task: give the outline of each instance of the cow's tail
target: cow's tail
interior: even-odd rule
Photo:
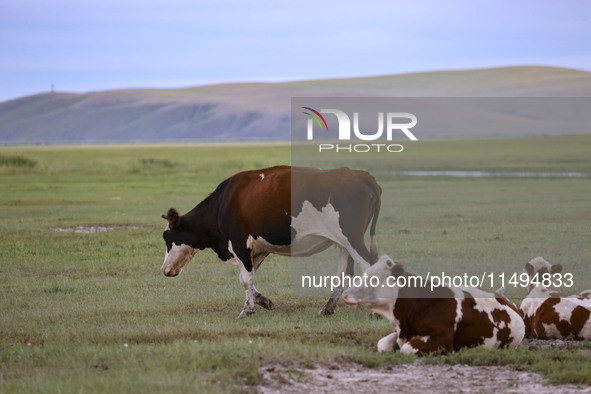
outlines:
[[[375,179],[371,174],[369,174],[366,184],[373,190],[374,194],[374,207],[373,216],[370,229],[370,253],[376,261],[378,257],[378,250],[376,234],[376,227],[379,214],[381,207],[381,198],[382,190],[381,188]]]

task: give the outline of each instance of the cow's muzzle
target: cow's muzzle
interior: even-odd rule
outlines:
[[[176,276],[180,274],[182,270],[199,250],[184,244],[178,245],[173,244],[172,248],[166,254],[165,259],[161,268],[164,275],[168,277],[172,277]]]

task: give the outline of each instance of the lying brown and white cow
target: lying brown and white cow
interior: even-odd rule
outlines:
[[[461,348],[482,345],[486,347],[501,346],[519,346],[525,334],[524,323],[515,305],[501,294],[477,288],[451,287],[437,287],[425,297],[431,286],[429,280],[422,287],[411,285],[415,283],[400,263],[394,262],[388,257],[384,255],[364,273],[369,278],[373,276],[378,277],[379,283],[369,279],[364,281],[365,286],[348,288],[343,296],[344,302],[352,306],[360,306],[375,312],[387,318],[396,329],[393,333],[381,339],[378,343],[378,351],[394,350],[396,343],[404,354],[424,354],[435,351],[452,352]],[[395,280],[402,276],[406,277],[407,281]],[[406,282],[410,286],[401,287]]]
[[[206,198],[188,213],[181,215],[172,207],[164,217],[169,222],[162,236],[166,243],[166,254],[162,269],[165,276],[177,276],[198,251],[209,248],[215,251],[221,260],[231,262],[240,266],[240,280],[246,291],[246,300],[240,316],[253,314],[255,303],[267,309],[273,309],[273,303],[265,296],[258,292],[254,285],[254,275],[264,258],[270,253],[294,256],[308,256],[322,251],[335,244],[341,249],[338,266],[338,274],[353,275],[353,260],[365,271],[377,258],[377,247],[375,230],[381,204],[381,188],[368,172],[343,168],[328,170],[299,167],[277,166],[270,168],[241,172],[225,180]],[[335,290],[319,314],[332,314],[344,288]],[[364,234],[370,224],[371,252],[365,247]]]
[[[591,339],[591,300],[585,296],[586,291],[578,295],[571,295],[564,293],[550,290],[541,286],[537,287],[533,283],[529,288],[529,294],[521,301],[520,308],[524,315],[527,335],[542,339],[556,338],[580,340],[585,339]],[[531,279],[538,273],[538,278],[541,282],[543,274],[559,274],[563,268],[560,264],[552,265],[540,256],[526,263],[524,270]]]

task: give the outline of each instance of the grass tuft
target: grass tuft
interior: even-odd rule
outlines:
[[[167,168],[172,168],[178,165],[178,164],[171,161],[167,159],[160,159],[151,157],[149,158],[141,158],[140,163],[144,166],[160,167]]]
[[[0,154],[0,167],[4,166],[7,167],[16,167],[33,168],[37,166],[37,161],[26,157],[21,155],[4,155]]]

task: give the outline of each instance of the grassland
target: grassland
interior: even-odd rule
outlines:
[[[236,267],[222,263],[209,251],[200,252],[178,278],[166,278],[159,271],[165,247],[160,236],[165,222],[158,216],[172,205],[182,212],[189,210],[226,177],[244,169],[291,163],[291,152],[288,144],[232,145],[156,145],[28,147],[0,147],[0,311],[0,392],[137,392],[238,391],[261,384],[260,366],[276,363],[298,367],[337,363],[357,363],[370,367],[413,362],[415,357],[375,353],[375,342],[391,330],[384,320],[368,319],[366,312],[339,306],[334,316],[324,319],[315,318],[324,299],[292,296],[292,264],[289,259],[270,255],[257,275],[257,287],[276,303],[276,311],[259,310],[251,319],[237,319],[245,298]],[[406,263],[408,271],[422,273],[434,267],[451,267],[475,273],[485,268],[514,272],[538,254],[576,273],[576,290],[591,287],[589,264],[591,256],[591,178],[551,178],[429,178],[394,175],[389,171],[442,170],[558,172],[591,172],[590,135],[468,141],[429,141],[411,146],[376,175],[385,192],[378,237],[381,250]],[[467,350],[451,356],[431,356],[426,362],[510,366],[542,373],[553,382],[591,384],[591,350],[587,342],[563,349]],[[525,294],[519,289],[507,289],[516,302]],[[333,164],[352,165],[348,157],[330,159]],[[75,228],[89,229],[101,226],[111,231],[75,232]],[[334,259],[336,251],[327,251],[320,259]]]

